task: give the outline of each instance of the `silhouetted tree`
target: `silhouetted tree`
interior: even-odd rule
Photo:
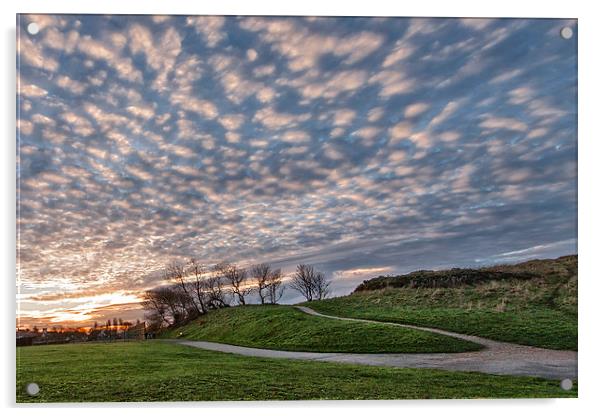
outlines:
[[[196,305],[198,313],[203,314],[207,312],[209,300],[206,277],[207,269],[204,265],[200,264],[196,259],[192,258],[188,263],[187,271],[195,278],[191,283],[192,289],[194,296],[194,301]]]
[[[246,286],[248,276],[246,270],[242,269],[235,265],[227,263],[221,263],[215,266],[215,269],[218,275],[230,286],[230,290],[233,296],[238,302],[239,305],[245,305],[246,303],[245,297],[251,293],[253,289],[252,287]]]
[[[176,321],[181,322],[197,317],[199,314],[198,310],[193,298],[189,292],[184,290],[181,286],[176,286],[171,288],[173,292],[173,295],[178,305],[179,317]]]
[[[329,292],[330,282],[327,282],[324,273],[314,270],[313,266],[309,265],[302,264],[298,265],[289,287],[301,293],[308,301],[323,299],[327,296]]]
[[[265,304],[266,299],[267,295],[266,291],[269,277],[272,272],[270,265],[265,263],[261,264],[252,265],[250,269],[250,274],[251,278],[255,281],[257,291],[261,304]]]
[[[206,284],[206,291],[208,299],[208,307],[212,309],[216,309],[224,307],[228,305],[227,295],[224,289],[224,283],[222,278],[219,274],[214,271],[214,273],[206,279],[205,286]]]
[[[165,320],[156,310],[152,310],[144,314],[147,321],[146,331],[152,333],[159,331],[163,327],[165,326]]]
[[[160,291],[156,289],[152,290],[145,291],[141,304],[143,308],[146,312],[145,317],[149,320],[153,320],[155,324],[159,321],[161,321],[160,327],[164,324],[170,325],[171,323],[168,317],[168,308],[162,297]]]
[[[281,270],[277,269],[270,272],[267,281],[266,289],[267,295],[266,295],[268,303],[275,304],[280,300],[284,292],[285,288],[282,281],[283,277]]]
[[[143,308],[148,311],[150,316],[155,320],[160,317],[162,322],[168,325],[177,324],[185,320],[187,316],[187,300],[182,299],[185,295],[176,287],[163,286],[145,292],[142,304]]]
[[[314,299],[320,300],[325,298],[329,295],[330,291],[330,282],[326,281],[325,274],[321,272],[317,272],[314,279],[313,289],[314,291]]]
[[[181,304],[182,308],[187,311],[187,315],[192,315],[197,316],[201,314],[201,311],[197,304],[194,300],[186,279],[188,271],[186,265],[178,262],[172,262],[165,267],[164,274],[164,279],[169,282],[178,285],[179,289],[182,293],[178,293],[178,300]]]

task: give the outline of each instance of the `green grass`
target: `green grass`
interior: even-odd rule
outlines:
[[[246,305],[214,311],[184,326],[172,329],[163,334],[162,338],[182,338],[218,342],[242,346],[293,351],[326,352],[401,353],[458,352],[479,350],[482,346],[467,341],[417,330],[393,327],[386,325],[333,320],[309,315],[290,306],[264,305]]]
[[[253,358],[214,352],[157,341],[24,347],[17,348],[17,402],[66,402],[256,400],[373,399],[479,398],[550,397],[577,397],[577,386],[567,392],[560,389],[559,382],[529,377],[502,376],[420,369],[398,369],[317,362]],[[25,386],[31,382],[39,383],[40,393],[32,398],[25,393]]]
[[[449,288],[391,288],[356,292],[348,296],[307,303],[315,310],[326,314],[439,328],[466,334],[476,335],[496,340],[547,348],[577,350],[577,282],[576,267],[564,267],[553,260],[548,263],[535,263],[537,267],[531,265],[531,270],[540,270],[541,277],[528,280],[491,281],[481,284]]]

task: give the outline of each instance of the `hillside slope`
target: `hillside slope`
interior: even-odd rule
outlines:
[[[422,331],[376,324],[334,320],[308,315],[290,306],[266,305],[248,305],[222,309],[214,311],[181,327],[171,329],[162,335],[163,338],[180,338],[218,342],[242,346],[293,351],[324,352],[352,352],[371,353],[458,352],[479,350],[481,346],[467,341]]]
[[[577,256],[567,256],[551,260],[534,260],[514,265],[506,265],[477,269],[456,269],[437,271],[422,271],[400,276],[380,277],[364,281],[352,295],[310,303],[313,309],[328,314],[433,327],[509,342],[555,349],[577,349]]]

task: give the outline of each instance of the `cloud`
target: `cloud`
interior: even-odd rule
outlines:
[[[334,112],[333,119],[333,124],[336,126],[344,126],[350,124],[354,120],[356,116],[356,111],[349,109],[342,109]]]
[[[126,109],[129,113],[137,117],[147,120],[155,116],[155,113],[152,107],[146,106],[128,106]]]
[[[69,91],[74,94],[79,95],[83,93],[86,89],[86,85],[80,82],[73,80],[66,76],[59,76],[57,79],[56,84],[60,87]]]
[[[164,91],[168,89],[168,77],[174,69],[177,58],[181,51],[181,38],[178,32],[172,27],[168,28],[161,36],[154,37],[150,30],[146,27],[140,24],[136,24],[131,26],[128,33],[129,37],[129,47],[134,55],[142,52],[145,56],[148,64],[157,74],[152,84],[153,88],[159,91]]]
[[[477,31],[481,31],[489,26],[494,23],[494,19],[471,18],[466,18],[464,19],[460,19],[461,24]]]
[[[67,54],[73,53],[76,48],[80,35],[76,30],[71,30],[66,33],[64,33],[56,27],[48,27],[43,31],[44,37],[44,45],[50,48],[54,49],[59,50]]]
[[[461,105],[456,101],[451,101],[446,104],[438,115],[433,118],[430,122],[429,127],[434,127],[442,123],[447,120],[450,116],[456,112]]]
[[[333,277],[336,279],[356,279],[364,277],[367,278],[373,277],[377,275],[385,275],[395,270],[391,267],[373,267],[371,268],[361,268],[346,270],[341,270],[333,272]]]
[[[310,115],[306,114],[297,115],[288,113],[282,113],[268,107],[264,107],[255,113],[253,119],[269,129],[291,128],[297,126],[299,123],[308,119]]]
[[[195,16],[195,17],[186,17],[186,24],[193,27],[197,33],[202,35],[208,47],[215,47],[225,36],[222,28],[225,22],[225,18],[221,16]]]
[[[414,47],[401,40],[397,41],[395,49],[386,57],[382,65],[385,68],[395,65],[409,57],[414,53]]]
[[[210,101],[196,98],[179,93],[175,93],[170,95],[170,100],[172,104],[181,106],[179,107],[188,111],[194,112],[208,119],[213,119],[217,117],[218,113],[218,109],[215,104]]]
[[[517,105],[523,104],[533,98],[533,94],[534,94],[533,90],[529,87],[519,87],[509,91],[510,98],[509,103]]]
[[[21,96],[30,97],[36,98],[46,96],[48,93],[48,91],[36,85],[21,82],[19,85],[18,92]]]
[[[24,35],[19,38],[18,50],[20,58],[22,59],[25,64],[50,72],[54,72],[58,70],[59,64],[57,60],[52,57],[45,54],[41,45],[31,40],[28,35]]]
[[[306,132],[297,130],[289,130],[284,133],[281,137],[281,138],[284,142],[295,143],[303,142],[307,141],[311,138],[310,137]]]
[[[381,129],[376,127],[371,126],[367,126],[359,129],[355,131],[355,134],[362,138],[366,140],[371,140],[375,139],[377,135],[381,132]]]
[[[92,125],[88,119],[77,114],[73,112],[68,112],[61,114],[61,118],[71,126],[71,130],[76,134],[84,136],[88,136],[92,135],[95,131]]]
[[[256,51],[253,49],[248,49],[246,53],[247,59],[252,62],[256,60],[258,55],[257,51]]]
[[[27,120],[21,120],[23,119],[19,120],[18,120],[17,124],[20,132],[22,134],[29,135],[33,133],[34,125],[34,124]]]
[[[519,120],[511,118],[497,117],[490,116],[483,121],[478,125],[486,129],[505,129],[519,131],[526,131],[528,127],[527,124]]]
[[[48,323],[64,319],[81,324],[119,313],[112,304],[123,302],[125,313],[142,317],[132,304],[138,293],[157,284],[165,262],[194,256],[209,264],[226,259],[246,265],[266,260],[289,273],[299,261],[311,263],[331,277],[336,295],[349,292],[362,280],[380,274],[406,272],[419,268],[482,264],[502,258],[514,258],[568,254],[574,245],[554,243],[576,237],[576,46],[556,43],[548,36],[561,22],[542,18],[523,24],[513,19],[462,20],[417,18],[313,18],[142,16],[64,16],[42,17],[43,30],[33,38],[20,27],[18,97],[20,218],[19,227],[20,314],[33,322]],[[540,62],[556,70],[542,72]],[[542,249],[520,252],[539,245]]]
[[[31,121],[36,124],[40,125],[44,125],[55,126],[56,124],[55,120],[41,114],[35,114],[31,116]]]
[[[121,56],[120,52],[112,45],[106,42],[97,41],[89,36],[82,36],[78,43],[78,50],[82,53],[95,60],[103,60],[113,68],[120,78],[132,82],[142,82],[142,73],[137,69],[134,66],[131,58]]]
[[[304,96],[310,99],[315,99],[319,97],[330,98],[334,98],[346,92],[355,90],[364,84],[367,78],[367,73],[364,71],[341,71],[324,80],[314,81],[309,81],[306,83],[300,85],[300,93]]]
[[[369,82],[380,84],[381,88],[380,92],[380,96],[384,97],[388,97],[399,94],[404,94],[412,92],[415,88],[415,84],[411,79],[407,78],[405,74],[399,71],[387,70],[382,70],[369,78]]]
[[[382,44],[384,40],[379,34],[365,31],[343,38],[332,36],[312,33],[309,29],[298,25],[291,19],[249,18],[243,20],[240,26],[248,31],[259,32],[262,40],[270,44],[273,49],[288,58],[288,67],[294,72],[309,69],[316,66],[320,58],[327,54],[346,57],[345,62],[349,64],[357,63],[377,50]]]
[[[409,138],[412,133],[412,124],[406,121],[403,121],[398,123],[389,130],[390,138],[395,141],[399,141],[404,139]]]
[[[408,105],[405,110],[403,115],[407,118],[413,118],[421,114],[426,111],[429,107],[429,105],[425,103],[413,103],[415,104]]]

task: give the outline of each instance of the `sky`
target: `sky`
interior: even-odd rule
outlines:
[[[117,316],[127,319],[143,318],[138,303],[142,292],[161,283],[161,269],[169,262],[194,257],[207,264],[230,260],[243,266],[266,261],[288,273],[299,263],[312,264],[332,281],[333,295],[348,294],[364,279],[381,275],[458,266],[472,267],[577,253],[577,33],[576,20],[534,19],[330,18],[298,17],[20,15],[17,30],[17,228],[18,326],[83,326]],[[574,30],[571,40],[559,36],[566,25]],[[295,302],[301,299],[288,289],[283,301]],[[31,22],[38,24],[39,33],[27,33]]]

